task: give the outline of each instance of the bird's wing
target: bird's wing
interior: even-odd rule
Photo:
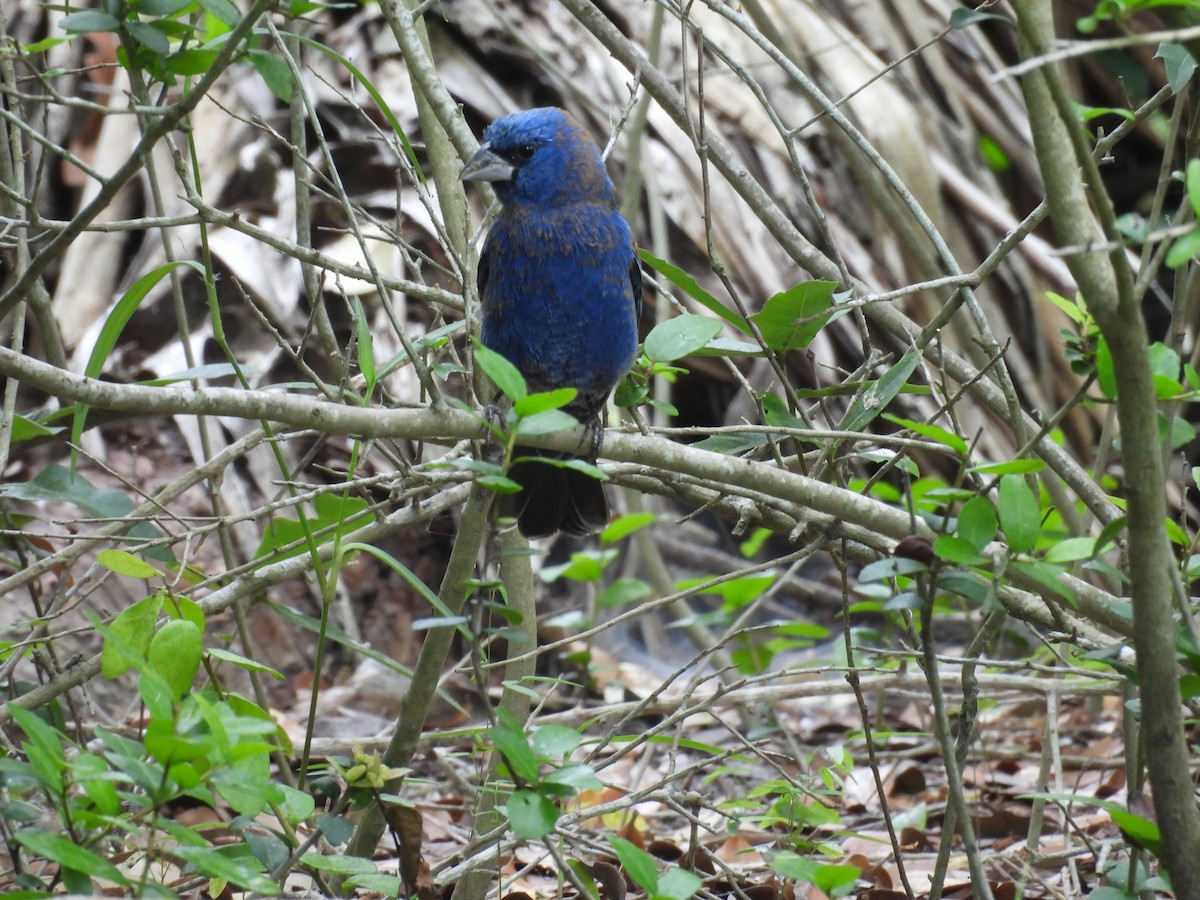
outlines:
[[[490,274],[492,251],[492,245],[490,240],[486,240],[479,256],[476,279],[478,295],[481,301],[486,295],[488,279]]]

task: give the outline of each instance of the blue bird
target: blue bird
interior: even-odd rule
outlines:
[[[566,111],[556,108],[537,108],[502,117],[484,129],[484,142],[462,170],[461,180],[491,182],[502,205],[480,255],[477,280],[482,310],[481,343],[513,363],[534,393],[572,386],[579,394],[564,410],[599,433],[600,416],[609,395],[634,362],[638,343],[637,327],[641,303],[641,273],[631,230],[617,208],[614,189],[594,139]],[[508,476],[523,487],[521,493],[505,497],[501,513],[516,516],[522,535],[541,538],[559,531],[579,537],[602,529],[610,517],[601,482],[584,473],[545,461],[571,457],[519,447]]]

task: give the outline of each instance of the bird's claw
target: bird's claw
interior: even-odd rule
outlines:
[[[601,421],[593,421],[587,424],[588,434],[590,442],[590,453],[588,458],[594,461],[599,457],[604,435],[604,429]]]

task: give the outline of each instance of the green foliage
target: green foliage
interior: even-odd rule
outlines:
[[[245,849],[212,844],[205,826],[184,827],[168,816],[168,806],[186,797],[212,803],[219,794],[242,815],[254,817],[270,807],[295,810],[295,823],[311,814],[313,804],[295,804],[297,793],[272,784],[268,777],[270,744],[263,740],[279,732],[267,713],[243,698],[232,695],[225,699],[204,692],[164,705],[151,677],[139,683],[139,690],[153,717],[142,741],[97,728],[100,752],[89,752],[32,712],[10,703],[8,708],[23,735],[20,746],[27,761],[4,760],[3,773],[12,806],[5,814],[18,827],[12,836],[28,859],[47,859],[62,867],[62,881],[74,891],[99,892],[94,878],[140,892],[151,887],[158,896],[174,896],[164,885],[144,885],[136,890],[126,872],[109,859],[126,835],[128,821],[137,820],[145,833],[140,852],[150,873],[159,861],[183,858],[191,871],[264,894],[277,895],[280,887],[267,876],[267,868]],[[22,886],[32,890],[48,890],[52,884],[33,874],[38,867],[25,866]],[[48,828],[43,813],[34,814],[30,801],[36,798],[70,830]],[[191,622],[176,619],[174,624],[194,628]]]
[[[671,868],[660,876],[655,858],[631,842],[622,838],[609,836],[608,840],[614,853],[629,876],[639,888],[646,892],[649,900],[689,900],[701,887],[701,879],[694,874],[682,868]]]
[[[504,811],[513,830],[520,837],[527,840],[539,840],[553,832],[559,817],[557,799],[574,797],[579,791],[599,789],[603,785],[590,765],[570,763],[569,756],[581,744],[581,734],[574,729],[552,724],[535,729],[531,739],[512,715],[505,710],[498,710],[496,723],[491,730],[491,737],[518,789],[509,795],[504,805]]]

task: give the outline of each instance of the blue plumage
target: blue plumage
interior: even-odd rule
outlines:
[[[608,396],[635,359],[641,295],[641,276],[631,230],[615,206],[614,190],[594,140],[567,112],[556,108],[539,108],[503,117],[484,130],[484,143],[463,170],[463,180],[492,181],[502,206],[481,252],[478,280],[483,316],[481,342],[514,363],[533,392],[574,386],[580,394],[565,410],[586,424],[597,425]],[[559,530],[579,536],[601,529],[609,515],[600,482],[580,472],[530,460],[513,466],[510,476],[524,487],[509,505],[524,535],[541,537]],[[552,455],[519,448],[524,455]]]

